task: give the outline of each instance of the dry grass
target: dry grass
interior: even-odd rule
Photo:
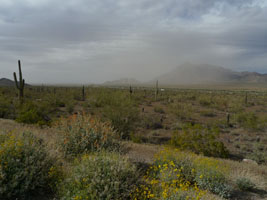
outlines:
[[[36,136],[41,139],[46,143],[49,154],[61,161],[63,162],[61,153],[57,144],[56,143],[57,139],[56,138],[59,133],[56,129],[50,128],[49,127],[41,128],[40,127],[36,125],[32,125],[20,124],[12,120],[2,119],[0,119],[0,124],[1,130],[0,128],[0,133],[7,133],[12,131],[12,132],[16,134],[20,134],[24,132],[31,132]]]
[[[244,177],[250,179],[256,186],[258,192],[240,194],[239,193],[235,199],[267,199],[267,166],[254,164],[221,159],[227,167],[229,165],[229,174],[226,175],[231,182],[239,178]],[[29,131],[33,133],[36,137],[42,138],[47,145],[50,153],[51,154],[64,162],[62,159],[63,157],[56,143],[56,138],[59,133],[56,129],[45,127],[47,128],[41,128],[37,126],[31,125],[27,125],[19,124],[11,120],[0,119],[0,133],[6,133],[11,131],[18,134]],[[139,144],[131,142],[123,142],[126,150],[126,154],[130,159],[131,161],[139,163],[150,164],[153,162],[154,156],[156,154],[164,147],[163,145],[143,144]],[[220,199],[220,198],[211,194],[208,194],[207,199]]]

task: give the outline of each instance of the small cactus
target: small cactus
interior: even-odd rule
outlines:
[[[14,77],[14,79],[16,87],[19,91],[19,97],[20,103],[23,103],[24,93],[25,80],[22,77],[21,64],[20,60],[18,60],[19,74],[19,82],[18,82],[16,74],[16,72],[13,73]]]
[[[227,113],[227,125],[229,128],[230,124],[230,113]]]
[[[158,79],[156,82],[155,95],[155,100],[157,100],[158,92],[159,94],[158,83]]]

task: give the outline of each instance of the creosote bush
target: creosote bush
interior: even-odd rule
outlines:
[[[218,130],[216,129],[209,129],[197,124],[198,125],[186,125],[183,129],[182,131],[175,131],[173,134],[170,142],[172,146],[174,146],[183,150],[189,150],[194,152],[198,154],[202,154],[206,156],[220,157],[224,158],[228,157],[229,153],[228,151],[222,142],[218,141]]]
[[[109,123],[104,123],[97,119],[94,119],[91,115],[80,114],[74,115],[66,119],[62,119],[57,123],[57,127],[62,131],[59,138],[59,143],[63,152],[66,157],[72,157],[81,154],[103,150],[104,149],[112,151],[115,150],[119,150],[118,136]]]
[[[66,178],[59,186],[59,195],[60,199],[76,199],[103,200],[101,199],[109,200],[113,199],[120,200],[129,199],[129,196],[134,189],[139,179],[138,173],[135,166],[131,163],[125,158],[115,153],[111,153],[101,152],[90,155],[87,154],[83,155],[81,159],[77,159],[72,170],[68,173]]]
[[[28,102],[24,104],[23,103],[22,107],[19,107],[18,112],[18,114],[16,118],[16,121],[20,123],[30,124],[47,125],[50,123],[48,122],[50,121],[46,120],[46,113],[45,109],[42,108],[44,107],[38,106],[30,102]]]
[[[251,112],[241,112],[235,116],[237,122],[240,126],[250,130],[257,131],[262,130],[264,126],[264,124],[255,113]]]
[[[25,132],[20,135],[16,135],[11,133],[1,137],[0,144],[0,199],[29,199],[32,195],[37,194],[41,192],[47,192],[52,183],[51,182],[53,178],[53,174],[49,173],[51,168],[57,169],[56,163],[47,152],[43,143],[42,140],[36,138],[33,134],[29,132]]]

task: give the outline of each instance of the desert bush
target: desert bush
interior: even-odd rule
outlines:
[[[236,184],[240,190],[244,191],[248,191],[253,189],[254,187],[255,189],[255,185],[250,179],[243,177],[242,178],[238,178],[236,181]]]
[[[201,106],[210,106],[211,104],[211,98],[208,96],[202,96],[199,98],[199,102]]]
[[[224,198],[230,198],[232,189],[231,190],[231,186],[228,184],[224,174],[215,168],[213,167],[211,167],[207,164],[200,166],[202,165],[198,165],[198,163],[195,163],[196,168],[198,169],[195,175],[195,179],[194,179],[197,185],[201,188],[207,190]]]
[[[183,152],[177,149],[166,148],[157,155],[153,164],[149,169],[146,176],[144,178],[144,183],[138,187],[132,195],[133,198],[142,199],[206,199],[205,196],[208,190],[209,191],[222,197],[229,197],[231,193],[230,187],[224,175],[228,169],[224,166],[222,162],[211,158],[207,158],[188,152]]]
[[[12,107],[12,102],[10,99],[9,101],[4,98],[5,97],[0,96],[0,118],[13,118],[15,114],[15,109],[13,105]]]
[[[161,113],[159,114],[164,114],[165,112],[162,107],[157,106],[155,107],[154,108],[154,112]]]
[[[187,120],[191,119],[193,109],[191,105],[192,104],[178,103],[180,104],[174,103],[172,103],[169,108],[171,113],[173,113],[178,119],[184,121],[182,120]]]
[[[57,168],[56,163],[47,152],[44,144],[41,139],[37,139],[33,134],[29,133],[23,133],[20,135],[15,135],[10,133],[4,137],[5,139],[1,141],[0,148],[0,198],[3,199],[29,199],[31,195],[37,194],[41,192],[47,192],[51,183],[51,179],[53,178],[53,174],[49,174],[51,168]]]
[[[256,114],[252,112],[244,112],[236,114],[235,118],[237,123],[241,126],[247,129],[254,130],[262,130],[264,125]]]
[[[70,112],[70,114],[74,111],[74,107],[75,105],[73,101],[68,101],[66,105],[66,108],[69,114]]]
[[[260,150],[255,150],[255,151],[247,156],[248,158],[253,160],[257,162],[259,164],[267,164],[267,154],[264,150],[264,152],[258,151]]]
[[[128,97],[123,95],[123,94],[118,93],[114,93],[113,95],[109,97],[109,103],[103,106],[102,113],[104,117],[105,118],[111,122],[114,128],[120,135],[122,139],[128,139],[129,137],[130,132],[134,131],[136,123],[139,119],[139,112],[137,106],[136,106],[134,101]]]
[[[216,113],[214,111],[210,110],[203,110],[205,111],[201,111],[200,114],[205,117],[215,117],[216,115]]]
[[[94,119],[91,115],[79,114],[77,115],[73,115],[66,119],[62,119],[57,123],[56,127],[62,131],[59,138],[59,143],[63,152],[65,157],[69,157],[76,156],[80,154],[92,152],[99,151],[103,149],[110,150],[119,150],[119,142],[117,141],[118,137],[116,132],[113,129],[109,123],[104,123],[97,119]]]
[[[18,107],[18,113],[16,119],[16,121],[20,123],[33,124],[38,124],[40,125],[49,124],[49,120],[47,120],[46,112],[44,108],[45,107],[35,105],[35,104],[28,102],[24,104],[23,103],[22,107]]]
[[[218,140],[218,129],[212,128],[214,129],[209,129],[204,127],[201,125],[189,125],[191,124],[184,126],[183,130],[181,131],[175,131],[172,136],[170,143],[171,145],[181,149],[188,150],[190,150],[194,152],[199,154],[201,153],[207,156],[220,157],[224,157],[222,158],[228,157],[229,153],[223,143]]]
[[[91,155],[86,155],[82,156],[81,160],[76,160],[73,168],[68,174],[65,180],[60,184],[59,191],[59,195],[60,199],[92,199],[96,200],[105,199],[123,199],[121,200],[128,199],[136,184],[138,184],[139,176],[136,167],[125,158],[117,154],[113,153],[106,153],[103,152]]]

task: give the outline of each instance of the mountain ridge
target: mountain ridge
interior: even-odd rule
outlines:
[[[11,87],[15,86],[15,82],[13,80],[6,78],[0,78],[0,86],[5,87]],[[29,84],[25,83],[25,86],[31,86]]]

